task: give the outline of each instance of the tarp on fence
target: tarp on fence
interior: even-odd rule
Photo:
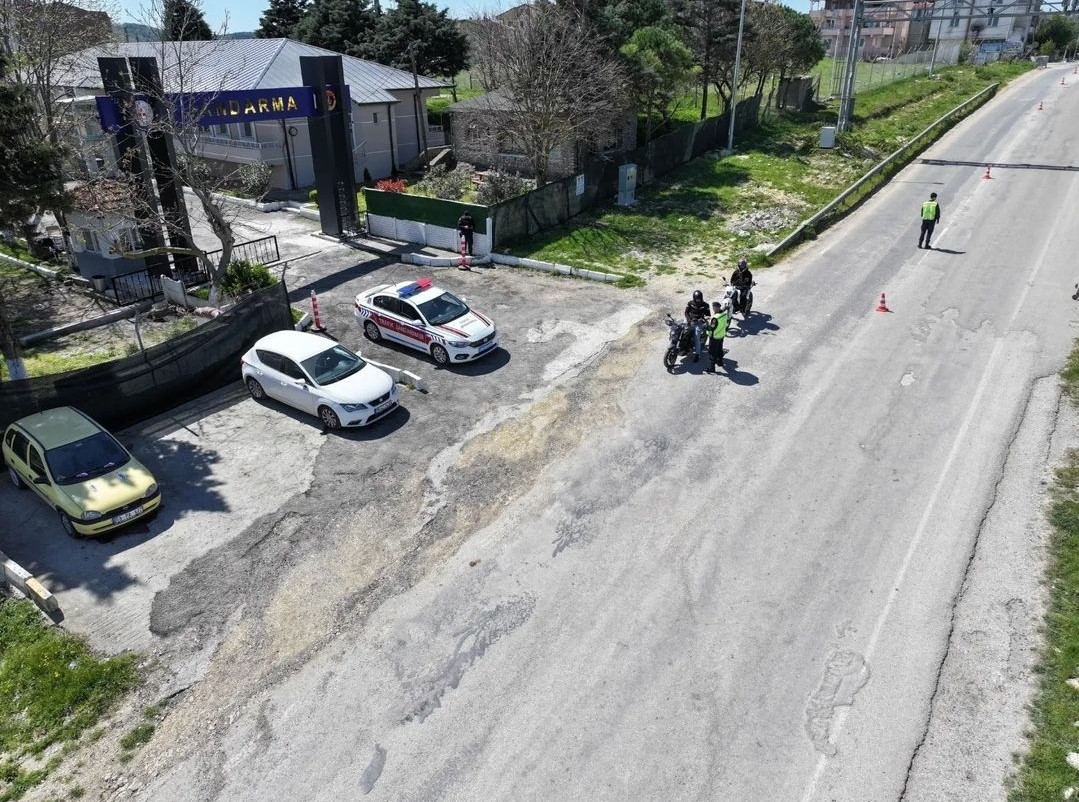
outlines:
[[[247,297],[226,313],[199,326],[191,331],[132,356],[99,364],[81,370],[0,384],[0,428],[24,416],[58,406],[75,406],[108,427],[119,428],[150,417],[240,378],[240,357],[259,337],[277,330],[292,328],[292,318],[284,285],[279,283]]]

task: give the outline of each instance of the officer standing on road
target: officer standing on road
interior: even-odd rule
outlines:
[[[466,210],[459,218],[457,225],[459,236],[464,238],[467,255],[471,256],[473,250],[474,220],[470,212]]]
[[[709,355],[711,366],[705,372],[714,373],[723,364],[724,354],[723,344],[730,320],[730,307],[724,307],[719,301],[715,301],[711,304],[713,315],[708,324],[708,333],[710,337],[709,346]]]
[[[930,194],[930,200],[922,204],[921,209],[921,229],[918,247],[923,248],[923,239],[925,249],[931,249],[930,241],[936,224],[940,219],[940,206],[937,200],[937,195],[935,192]]]

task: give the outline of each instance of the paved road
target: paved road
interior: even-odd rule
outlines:
[[[525,339],[568,344],[541,369],[555,390],[493,405],[456,445],[439,452],[420,483],[403,469],[394,496],[377,467],[361,478],[372,492],[336,517],[323,551],[301,563],[282,560],[277,591],[218,615],[220,644],[204,680],[181,698],[138,763],[145,799],[632,800],[922,800],[949,782],[950,798],[993,798],[1019,736],[1038,599],[1029,579],[1037,569],[1037,493],[1059,414],[1054,379],[1074,335],[1074,255],[1079,249],[1079,183],[1074,172],[998,168],[987,182],[976,167],[914,165],[852,217],[779,268],[760,275],[757,316],[744,337],[732,338],[726,376],[663,372],[658,319],[621,336],[632,323],[597,305],[613,340],[599,358],[572,356],[578,324],[538,322]],[[1059,88],[1060,71],[1024,78],[926,154],[934,159],[1065,165],[1075,162],[1079,88]],[[966,708],[953,692],[971,679],[957,659],[970,651],[963,586],[979,588],[982,614],[1017,645],[1010,674]],[[975,764],[930,714],[996,707],[1003,711]],[[180,578],[154,600],[155,632],[168,633],[170,613],[213,589]],[[933,251],[916,250],[918,206],[931,189],[940,193],[944,217]],[[272,530],[228,555],[242,565],[251,549],[288,548],[295,528]],[[882,289],[893,312],[873,312]]]

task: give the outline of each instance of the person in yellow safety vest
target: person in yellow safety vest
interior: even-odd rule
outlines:
[[[930,241],[936,224],[940,219],[940,206],[937,200],[937,195],[935,192],[930,194],[930,200],[922,204],[921,209],[921,230],[918,247],[923,248],[923,239],[925,249],[931,249]]]
[[[723,348],[724,339],[729,327],[730,317],[729,307],[725,308],[720,302],[716,301],[711,303],[713,315],[708,324],[708,333],[710,337],[709,347],[710,367],[705,370],[709,373],[714,373],[722,366],[725,352]]]

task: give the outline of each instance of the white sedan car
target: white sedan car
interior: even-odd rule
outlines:
[[[354,314],[368,339],[377,342],[385,338],[427,353],[440,365],[460,363],[477,359],[498,348],[497,330],[493,322],[450,293],[432,285],[428,278],[417,281],[382,285],[358,294],[355,299]]]
[[[384,371],[370,364],[344,346],[321,336],[303,332],[284,330],[264,336],[242,357],[242,377],[252,397],[259,400],[269,396],[297,409],[317,416],[326,429],[367,425],[391,413],[398,406],[398,391],[391,377]]]

